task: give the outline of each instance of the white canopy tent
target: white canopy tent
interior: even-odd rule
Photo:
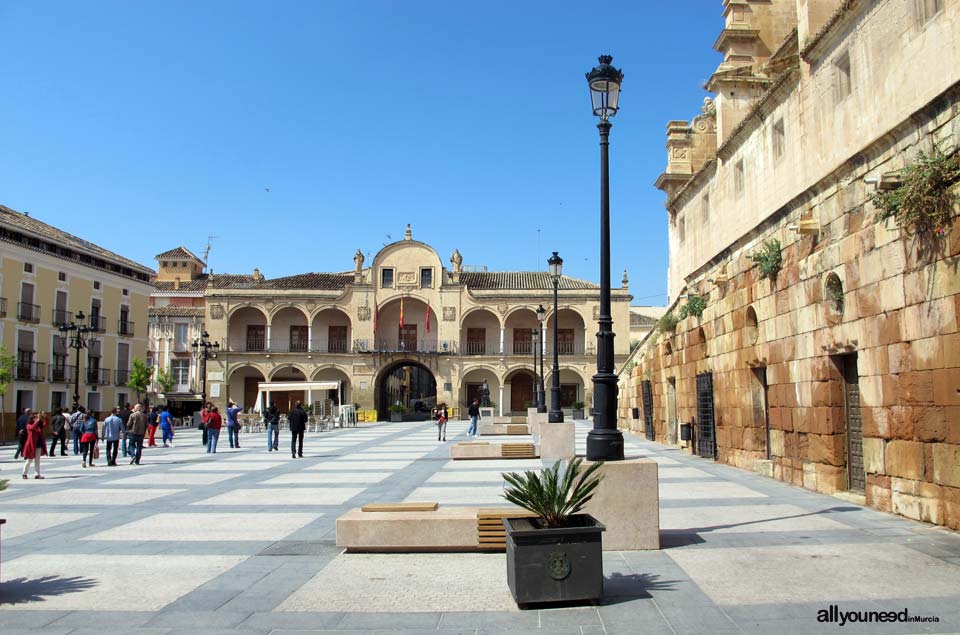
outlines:
[[[332,390],[337,390],[338,394],[338,403],[342,404],[343,398],[341,381],[313,381],[303,382],[297,381],[275,382],[259,382],[255,412],[264,412],[264,393],[266,393],[266,404],[271,403],[270,394],[274,391],[305,391],[307,394],[306,404],[313,404],[313,390],[323,391]]]

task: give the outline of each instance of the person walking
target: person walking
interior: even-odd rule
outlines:
[[[264,415],[267,428],[267,435],[268,451],[278,451],[279,427],[280,415],[278,407],[272,401]]]
[[[44,420],[42,416],[38,414],[31,417],[26,426],[22,454],[25,459],[22,474],[22,479],[28,479],[28,473],[31,462],[34,462],[35,479],[41,479],[45,478],[40,474],[40,457],[47,454],[43,429],[44,425]]]
[[[149,408],[148,419],[148,447],[152,447],[156,446],[155,437],[159,422],[159,415],[157,407],[154,406]]]
[[[142,453],[144,437],[146,433],[148,425],[148,420],[141,404],[137,403],[125,425],[130,443],[129,454],[131,458],[130,464],[140,464]]]
[[[33,415],[32,409],[26,407],[16,421],[16,428],[17,448],[15,453],[14,460],[19,459],[23,453],[24,446],[27,436],[27,427],[32,419]]]
[[[445,403],[441,403],[437,408],[438,441],[445,441],[446,430],[448,415],[447,407]]]
[[[82,467],[95,467],[94,459],[98,453],[97,442],[98,444],[98,428],[97,419],[92,411],[83,415],[85,418],[80,426],[81,430],[80,443],[83,460]]]
[[[474,399],[468,408],[468,413],[470,420],[470,425],[466,434],[470,437],[474,437],[478,436],[478,425],[480,418],[479,399]]]
[[[291,433],[291,448],[292,458],[303,458],[303,443],[308,417],[306,413],[301,406],[299,400],[288,415],[289,426]]]
[[[127,402],[119,413],[119,417],[121,418],[123,424],[121,449],[123,457],[127,457],[130,453],[129,448],[129,420],[132,414],[131,405]]]
[[[159,418],[162,437],[163,447],[168,447],[168,441],[169,443],[169,447],[173,447],[173,438],[174,436],[172,419],[168,407],[162,405]]]
[[[52,435],[49,454],[52,457],[56,455],[55,450],[58,439],[61,447],[61,456],[67,456],[66,447],[66,428],[68,423],[63,408],[57,407],[51,421],[51,431]]]
[[[241,410],[234,401],[229,401],[228,407],[226,412],[227,416],[227,420],[228,436],[230,448],[239,448],[239,434],[240,426],[238,416]]]
[[[81,438],[83,431],[83,426],[86,420],[85,408],[79,405],[77,409],[72,413],[68,421],[70,427],[73,444],[73,453],[75,456],[80,454],[81,450]]]
[[[221,428],[223,424],[222,419],[217,407],[211,405],[206,423],[207,439],[208,437],[207,453],[216,453],[217,445]]]
[[[106,457],[108,466],[116,466],[120,440],[122,435],[123,423],[119,415],[120,410],[119,407],[114,407],[110,416],[103,422],[103,436],[106,441]]]
[[[209,402],[206,402],[200,412],[200,427],[202,434],[202,445],[209,448],[209,439],[207,425],[213,404]]]

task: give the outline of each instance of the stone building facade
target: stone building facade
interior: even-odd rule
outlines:
[[[553,347],[553,281],[546,272],[493,272],[464,266],[458,250],[451,256],[449,269],[430,245],[414,240],[409,225],[404,239],[385,246],[368,262],[362,251],[355,253],[353,270],[335,273],[309,273],[268,280],[257,268],[252,275],[205,274],[196,281],[180,282],[180,291],[195,284],[203,287],[203,326],[222,349],[207,364],[207,396],[218,405],[231,398],[246,408],[254,407],[261,382],[281,382],[286,386],[270,393],[283,411],[296,401],[357,403],[362,410],[375,409],[384,420],[389,406],[400,402],[409,415],[423,415],[435,401],[462,408],[487,384],[490,398],[503,413],[524,412],[533,397],[533,348],[544,345],[548,395]],[[599,286],[564,275],[560,282],[557,328],[562,406],[570,409],[577,402],[590,403],[596,364],[595,326],[599,309]],[[629,353],[630,297],[625,283],[611,292],[618,365]],[[288,386],[288,382],[339,382],[339,389],[314,391]],[[548,311],[541,335],[535,310],[540,304]],[[164,283],[165,292],[173,293],[171,282]]]
[[[27,407],[48,412],[54,407],[72,407],[75,381],[79,379],[79,402],[93,411],[102,412],[118,404],[136,401],[137,394],[126,386],[133,360],[146,358],[146,314],[153,270],[20,212],[0,205],[0,344],[15,358],[14,379],[3,400],[5,426],[0,432],[0,439],[14,438],[13,414]],[[80,365],[78,370],[76,349],[64,345],[59,326],[79,322],[77,315],[84,313],[83,323],[92,328],[86,348],[80,350]]]
[[[878,224],[872,198],[878,187],[896,187],[896,175],[937,143],[947,154],[955,152],[960,138],[960,5],[956,0],[727,0],[724,5],[725,26],[715,45],[725,58],[707,86],[715,95],[692,121],[669,121],[667,128],[668,165],[656,184],[667,196],[670,257],[668,286],[674,312],[701,297],[706,309],[646,338],[623,367],[620,387],[630,398],[621,409],[621,425],[711,458],[827,494],[846,492],[873,507],[956,529],[960,527],[960,284],[960,228],[955,217],[936,234],[910,232],[891,219]],[[764,275],[752,256],[773,248],[778,240],[782,264],[774,275]],[[683,441],[684,423],[691,423],[691,440]]]

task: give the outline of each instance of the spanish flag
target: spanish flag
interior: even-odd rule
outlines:
[[[401,296],[400,308],[399,321],[399,327],[402,329],[404,326],[404,310],[403,297]]]

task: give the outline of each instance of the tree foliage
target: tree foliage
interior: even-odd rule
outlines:
[[[139,402],[143,393],[147,391],[152,374],[152,369],[147,366],[145,362],[139,359],[133,359],[132,366],[126,386],[134,390],[137,394],[137,401]]]

